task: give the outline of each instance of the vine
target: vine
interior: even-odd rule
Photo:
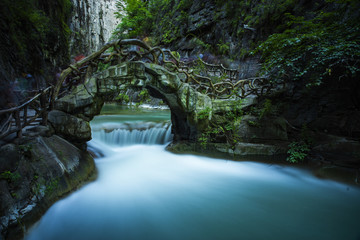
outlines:
[[[231,110],[227,112],[223,118],[215,120],[210,122],[209,126],[202,132],[198,139],[198,143],[199,142],[202,149],[206,149],[208,143],[217,142],[221,138],[225,138],[231,149],[235,149],[238,142],[242,140],[238,132],[238,127],[242,119],[243,115],[243,111],[239,107],[241,104],[242,100],[238,100],[238,101],[234,103]],[[203,110],[202,117],[203,118],[208,116],[209,111]]]

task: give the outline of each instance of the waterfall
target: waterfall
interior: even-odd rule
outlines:
[[[119,146],[125,146],[137,144],[145,144],[149,145],[160,144],[166,144],[172,140],[171,127],[171,123],[157,123],[142,122],[138,123],[130,123],[111,125],[103,125],[97,128],[93,128],[93,138],[101,141],[108,144]]]

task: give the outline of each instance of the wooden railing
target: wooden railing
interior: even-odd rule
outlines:
[[[22,104],[18,106],[4,110],[0,110],[0,117],[3,118],[4,122],[0,127],[0,139],[4,138],[9,135],[16,132],[18,138],[22,138],[22,130],[29,125],[34,122],[37,118],[41,118],[41,125],[47,125],[47,121],[49,108],[51,104],[51,98],[53,87],[49,87],[39,92],[33,97]],[[29,115],[29,110],[33,111],[34,115]],[[15,126],[12,125],[15,119]]]

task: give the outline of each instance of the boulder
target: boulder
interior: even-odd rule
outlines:
[[[79,143],[84,142],[91,140],[91,130],[89,122],[82,119],[61,111],[55,110],[51,110],[48,115],[48,120],[54,128],[56,134],[63,137],[71,142],[75,142]]]
[[[246,143],[243,142],[236,144],[234,149],[229,148],[226,144],[215,144],[215,147],[218,151],[235,155],[241,157],[242,157],[265,156],[270,157],[278,155],[285,155],[287,151],[287,147],[279,145],[262,144],[250,143]]]
[[[1,154],[0,155],[0,173],[2,173],[6,171],[11,171],[15,170],[18,164],[17,158],[18,159],[19,159],[21,154],[16,147],[16,145],[14,144],[7,144],[3,146],[0,149]],[[14,159],[13,161],[9,161],[9,159]]]
[[[15,169],[10,166],[6,169],[1,170],[8,173],[5,175],[0,178],[0,239],[22,239],[25,230],[30,228],[52,204],[61,197],[78,187],[83,182],[94,176],[95,170],[95,166],[94,161],[87,152],[83,152],[67,141],[55,135],[48,137],[43,137],[39,136],[25,142],[18,146],[5,146],[0,149],[0,156],[7,154],[8,162],[15,162],[17,166]]]
[[[238,133],[241,138],[243,142],[251,142],[274,141],[288,141],[287,128],[287,123],[285,119],[281,117],[275,117],[259,119],[257,117],[249,115],[245,115],[242,119],[238,128]]]
[[[355,140],[349,139],[344,137],[340,137],[332,135],[318,134],[317,139],[315,137],[315,145],[312,150],[316,154],[321,156],[322,162],[327,163],[331,163],[337,166],[359,169],[360,167],[360,142]],[[323,139],[318,139],[320,135]]]
[[[287,148],[287,144],[270,144],[248,143],[237,143],[233,149],[228,144],[224,143],[208,143],[205,150],[201,145],[197,143],[193,143],[186,141],[178,141],[180,142],[173,143],[167,146],[167,150],[174,153],[179,154],[201,154],[206,155],[211,157],[215,157],[231,159],[235,160],[240,159],[252,160],[269,161],[284,161],[286,157]]]

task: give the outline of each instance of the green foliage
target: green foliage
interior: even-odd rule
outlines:
[[[21,177],[19,173],[17,172],[5,171],[0,174],[0,178],[8,181],[9,182],[15,183],[19,180],[20,180]]]
[[[237,29],[236,34],[239,37],[244,36],[249,30],[244,29],[244,25],[250,28],[259,30],[261,28],[261,33],[264,34],[276,31],[283,30],[286,26],[284,17],[285,13],[289,13],[300,12],[298,0],[274,0],[270,1],[266,0],[242,1],[233,0],[227,1],[215,0],[215,3],[218,7],[215,14],[224,11],[227,22],[233,29]]]
[[[120,1],[117,3],[118,11],[116,16],[122,20],[114,34],[117,37],[142,37],[153,36],[155,43],[159,42],[169,44],[181,36],[179,25],[180,26],[187,23],[188,16],[187,12],[193,1],[185,0],[176,1],[172,0],[155,0],[151,1],[133,0],[125,0],[123,5]]]
[[[264,62],[262,71],[276,81],[280,82],[294,80],[306,79],[307,86],[319,86],[322,82],[334,79],[340,80],[347,78],[354,78],[359,75],[360,69],[358,63],[360,60],[360,27],[356,23],[360,21],[360,15],[353,9],[348,1],[337,1],[337,9],[332,12],[317,12],[313,13],[314,17],[310,19],[306,19],[302,16],[296,17],[290,14],[286,14],[288,29],[283,32],[271,35],[267,40],[258,47],[257,51],[261,53]],[[360,7],[358,2],[356,9]],[[344,16],[346,11],[347,18]]]
[[[19,153],[24,156],[30,158],[32,154],[32,145],[30,144],[26,144],[28,145],[19,145],[18,148]]]
[[[136,102],[135,107],[138,107],[143,104],[146,103],[150,102],[151,100],[150,94],[149,94],[147,89],[144,88],[138,93]],[[129,96],[125,94],[119,94],[119,97],[125,102],[130,102]]]
[[[177,32],[178,32],[178,28],[173,28],[175,29],[169,29],[165,30],[165,31],[162,36],[162,40],[161,41],[166,44],[168,44],[172,42],[178,37]]]
[[[296,141],[293,142],[289,144],[289,149],[287,152],[288,156],[286,160],[287,161],[292,163],[296,163],[304,161],[308,155],[311,149],[311,145],[313,144],[313,140],[310,135],[310,133],[305,123],[302,127],[300,135],[300,140]]]
[[[260,109],[259,114],[259,118],[261,119],[266,116],[271,115],[276,113],[276,111],[274,105],[273,105],[271,100],[269,99],[265,99],[265,102],[263,104],[263,108]]]
[[[18,199],[18,197],[17,193],[13,192],[12,191],[11,196],[16,199],[17,197]]]
[[[180,53],[176,51],[173,51],[171,52],[174,57],[178,60],[180,60],[181,55],[180,54]]]
[[[170,44],[183,36],[188,36],[192,33],[187,32],[187,26],[189,22],[189,11],[194,1],[186,0],[154,0],[150,1],[136,0],[125,0],[123,5],[120,1],[116,4],[118,8],[117,17],[121,19],[121,23],[118,27],[115,36],[132,37],[139,37],[152,36],[157,38],[156,43]],[[247,25],[253,28],[262,28],[272,32],[280,26],[285,26],[284,14],[288,12],[295,12],[297,0],[273,0],[239,1],[235,0],[227,1],[223,1],[215,0],[214,19],[217,19],[224,15],[228,25],[235,30],[234,32],[237,37],[244,35],[246,31],[243,26]],[[213,50],[225,55],[229,54],[230,46],[226,43],[220,41],[217,46],[213,46]],[[204,51],[211,49],[211,45],[205,43],[198,37],[195,38],[197,44],[203,47]],[[204,7],[205,3],[200,5]],[[199,24],[198,28],[202,27]]]
[[[247,122],[249,126],[256,127],[260,127],[260,125],[258,121],[254,121],[250,120]]]
[[[201,46],[204,50],[208,50],[212,47],[211,46],[210,44],[207,44],[197,37],[195,37],[194,36],[193,41],[196,45]]]
[[[38,34],[41,34],[41,38],[45,38],[48,31],[49,31],[50,19],[46,16],[44,12],[40,10],[35,10],[29,14],[29,21],[33,24],[36,29]]]
[[[209,137],[210,135],[208,131],[205,131],[207,132],[201,134],[201,135],[198,139],[199,142],[202,149],[206,149],[207,145],[209,141]]]
[[[236,145],[241,139],[240,135],[239,137],[237,126],[239,126],[243,116],[243,111],[237,107],[241,105],[241,100],[239,100],[238,103],[235,103],[232,111],[228,111],[225,116],[227,121],[224,126],[225,127],[219,126],[219,127],[224,134],[225,134],[227,141],[230,145],[232,149],[234,149]]]
[[[240,56],[238,57],[242,59],[250,55],[250,51],[247,49],[242,48],[242,50],[241,48],[238,56]]]
[[[103,71],[107,69],[111,66],[111,63],[110,62],[105,64],[101,62],[99,62],[98,65],[97,72],[99,72]]]
[[[48,194],[52,194],[55,190],[59,188],[59,180],[57,177],[56,179],[52,179],[49,183],[46,184],[45,193]]]
[[[192,0],[180,0],[180,1],[176,7],[179,10],[189,10],[189,9],[191,6],[193,2]]]
[[[211,113],[211,109],[210,107],[206,107],[206,108],[198,112],[198,116],[197,116],[199,120],[204,120],[209,119],[210,113]]]
[[[18,147],[19,151],[23,152],[27,152],[32,150],[32,145],[30,144],[26,145],[19,145]]]
[[[42,69],[39,68],[39,63],[49,57],[58,58],[62,60],[61,56],[67,54],[68,44],[67,39],[70,33],[70,29],[66,23],[71,12],[71,4],[70,0],[59,0],[54,3],[49,3],[30,0],[18,0],[14,1],[8,0],[1,0],[0,7],[3,10],[1,14],[3,30],[7,35],[12,58],[16,59],[18,64],[20,64],[29,71],[37,72],[41,73]],[[5,50],[1,49],[0,53],[3,55]]]
[[[242,109],[239,108],[239,106],[241,106],[243,100],[239,99],[241,100],[238,100],[233,103],[232,110],[227,112],[226,114],[226,118],[231,121],[236,122],[236,120],[237,120],[242,117],[243,113]]]
[[[120,93],[115,99],[116,101],[125,102],[123,103],[128,103],[130,102],[130,98],[129,97],[126,93]]]
[[[280,104],[278,104],[274,105],[272,101],[270,99],[266,99],[261,103],[257,104],[256,106],[252,106],[249,110],[249,114],[250,114],[257,117],[261,120],[262,119],[265,117],[276,115],[279,111]],[[248,124],[254,126],[259,123],[257,122],[253,124],[251,122],[253,121],[249,121]]]
[[[41,190],[41,186],[43,186],[38,182],[36,182],[32,187],[32,192],[36,195],[38,195],[39,194]]]
[[[202,135],[198,138],[198,142],[199,142],[202,149],[206,149],[208,143],[212,142],[216,137],[218,135],[224,133],[224,132],[221,127],[217,127],[213,126],[214,127],[209,126],[205,131],[200,134]]]
[[[230,46],[229,43],[225,43],[221,42],[218,45],[217,43],[218,50],[221,55],[228,55],[230,50]]]
[[[117,17],[121,19],[121,22],[116,31],[115,34],[119,34],[130,38],[144,35],[148,34],[151,29],[152,18],[153,18],[151,13],[147,7],[147,2],[140,0],[125,0],[124,3],[118,1],[116,5],[118,7],[119,11],[116,13]]]
[[[138,96],[140,101],[140,105],[141,104],[145,102],[149,102],[150,100],[150,96],[147,90],[148,89],[142,89],[139,94]]]
[[[232,109],[226,112],[225,116],[222,117],[220,121],[210,122],[210,125],[203,131],[198,139],[198,141],[203,149],[205,149],[208,143],[216,141],[221,136],[226,139],[227,143],[229,144],[232,149],[234,149],[236,145],[241,139],[237,131],[237,126],[239,126],[243,116],[243,111],[239,108],[242,100],[238,100],[240,101],[236,101],[232,107]],[[211,111],[210,107],[209,109],[205,109],[201,111],[202,113],[202,119],[206,119],[210,115],[208,115]]]
[[[291,163],[296,163],[304,161],[304,160],[307,156],[309,151],[310,151],[310,147],[306,142],[302,141],[299,142],[295,141],[289,144],[289,149],[287,152],[288,156],[286,160]]]
[[[180,30],[188,24],[190,8],[194,2],[190,0],[154,0],[150,1],[134,0],[125,0],[125,5],[118,1],[117,6],[119,10],[117,13],[117,17],[121,19],[121,22],[114,33],[115,37],[139,37],[141,38],[151,36],[154,44],[156,45],[160,43],[170,44],[187,33]]]

